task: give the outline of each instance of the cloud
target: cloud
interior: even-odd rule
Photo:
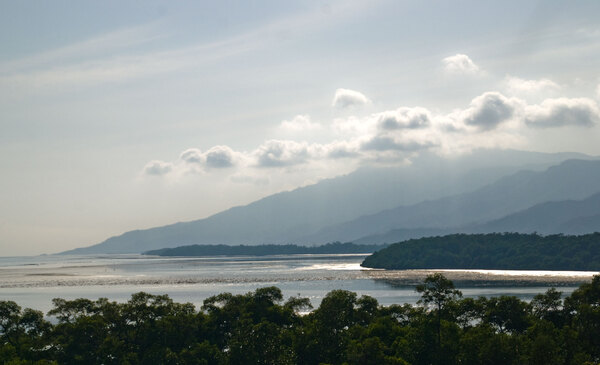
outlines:
[[[402,107],[362,117],[350,116],[333,120],[331,130],[337,139],[323,143],[312,143],[294,140],[268,140],[248,152],[235,151],[230,147],[222,145],[215,146],[204,152],[197,148],[190,148],[182,152],[179,159],[173,162],[150,161],[143,170],[149,175],[166,175],[181,178],[199,173],[208,174],[221,169],[233,183],[266,184],[277,181],[285,181],[290,174],[315,173],[323,173],[329,169],[343,170],[366,163],[407,163],[421,151],[432,150],[436,153],[462,153],[478,148],[520,148],[530,142],[525,131],[526,127],[592,126],[600,123],[600,110],[595,100],[584,98],[569,98],[547,99],[539,104],[528,104],[524,100],[505,96],[497,91],[488,91],[474,98],[467,107],[447,113],[436,113],[422,107]],[[315,128],[308,115],[298,115],[291,120],[282,122],[280,126],[292,130],[305,130]],[[291,168],[299,165],[303,168]]]
[[[388,111],[376,114],[378,128],[384,130],[412,129],[423,128],[427,127],[430,123],[431,119],[431,115],[427,109],[419,107],[413,108],[403,107],[393,111]]]
[[[325,157],[332,159],[355,158],[360,156],[358,143],[354,142],[346,141],[334,141],[326,146]]]
[[[205,154],[206,166],[210,168],[226,168],[234,166],[235,162],[235,153],[232,149],[226,146],[221,145],[210,148]]]
[[[335,107],[340,109],[352,107],[365,105],[370,103],[370,100],[363,94],[357,91],[346,89],[340,88],[336,90],[332,105]]]
[[[534,127],[559,127],[568,125],[590,127],[600,122],[600,111],[597,104],[594,100],[586,98],[559,98],[544,100],[541,104],[528,106],[525,109],[525,116],[524,120],[527,125]]]
[[[148,175],[162,176],[167,174],[173,170],[173,164],[171,163],[158,160],[153,160],[148,163],[144,168],[144,173]]]
[[[423,142],[419,142],[415,140],[400,140],[390,136],[375,136],[361,145],[361,148],[366,151],[390,151],[413,152],[433,147],[435,144],[429,141]]]
[[[490,130],[495,128],[500,124],[510,119],[514,114],[519,102],[517,99],[512,98],[510,99],[497,92],[487,92],[471,100],[469,108],[460,113],[460,119],[465,125],[477,127],[481,130]]]
[[[258,147],[254,154],[256,161],[258,167],[285,167],[300,164],[306,162],[309,156],[309,148],[307,143],[301,143],[289,140],[270,140]]]
[[[297,115],[291,120],[283,120],[280,126],[283,129],[290,131],[305,131],[316,130],[321,129],[321,125],[317,123],[311,122],[310,116],[306,115]]]
[[[218,169],[231,167],[235,165],[237,157],[237,153],[227,146],[221,145],[211,147],[208,151],[204,152],[196,148],[191,148],[184,151],[180,154],[180,158],[184,163],[201,167],[214,168]]]
[[[205,161],[205,157],[201,150],[195,148],[191,148],[184,151],[180,154],[180,159],[187,163],[194,164],[203,164]]]
[[[480,72],[480,68],[471,60],[471,58],[464,54],[455,54],[457,55],[447,57],[442,60],[444,67],[445,71],[452,74],[476,74]]]
[[[560,89],[560,86],[554,82],[548,79],[544,78],[537,80],[528,80],[522,79],[517,77],[507,76],[504,81],[505,86],[508,92],[516,94],[535,94],[546,91],[555,91]]]

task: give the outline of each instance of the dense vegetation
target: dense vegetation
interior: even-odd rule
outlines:
[[[147,255],[172,256],[216,256],[221,255],[234,256],[238,255],[249,256],[279,255],[292,254],[338,254],[361,253],[370,253],[383,248],[388,245],[362,245],[350,243],[345,243],[335,242],[317,246],[300,246],[291,244],[281,245],[270,244],[266,245],[256,245],[252,246],[244,245],[192,245],[161,249],[144,252]]]
[[[409,240],[395,244],[374,253],[365,259],[361,266],[372,268],[397,269],[502,269],[525,270],[569,270],[600,271],[600,233],[575,236],[556,235],[542,236],[536,234],[495,233],[491,234],[458,234]]]
[[[56,324],[46,321],[41,312],[21,308],[13,301],[0,301],[0,358],[7,364],[313,364],[503,364],[600,364],[600,274],[564,299],[555,288],[538,295],[529,303],[507,296],[464,300],[451,281],[436,273],[415,288],[422,295],[418,306],[403,305],[379,306],[375,298],[337,289],[327,294],[319,307],[305,316],[298,313],[311,307],[308,299],[293,297],[284,302],[281,291],[275,287],[262,288],[244,295],[221,294],[207,299],[199,312],[190,304],[174,303],[168,296],[137,293],[126,303],[83,299],[71,300],[55,299],[49,315],[56,317]]]

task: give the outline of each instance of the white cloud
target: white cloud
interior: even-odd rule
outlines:
[[[291,120],[286,120],[282,121],[280,127],[285,130],[297,132],[304,131],[308,131],[321,129],[321,124],[312,122],[310,116],[306,115],[297,115]]]
[[[262,167],[283,167],[300,164],[306,162],[309,156],[309,147],[307,143],[303,142],[301,143],[289,140],[269,140],[255,150],[254,155],[256,159],[257,166]]]
[[[482,130],[490,130],[495,128],[500,124],[510,119],[514,115],[515,111],[519,104],[519,100],[512,98],[507,98],[503,95],[497,92],[487,92],[471,100],[470,107],[460,113],[460,120],[466,125],[476,127]]]
[[[586,98],[559,98],[544,100],[540,105],[530,105],[525,108],[525,116],[524,120],[526,124],[535,127],[557,127],[570,125],[573,126],[581,126],[590,127],[600,122],[600,111],[597,104],[594,100]]]
[[[184,151],[180,154],[180,158],[185,164],[194,165],[199,167],[214,168],[218,169],[231,167],[235,165],[238,159],[238,154],[229,147],[223,145],[219,145],[211,148],[205,152],[203,152],[199,149],[195,148],[191,148]]]
[[[599,84],[596,89],[596,96],[599,100],[600,98],[600,84]]]
[[[527,80],[516,77],[510,76],[506,76],[504,82],[507,92],[514,94],[535,94],[540,93],[546,91],[555,91],[560,89],[560,86],[551,80],[544,78],[537,80]]]
[[[365,105],[370,103],[370,100],[363,94],[357,91],[346,89],[340,88],[336,90],[332,105],[337,108],[346,108]]]
[[[184,151],[180,154],[180,159],[187,163],[194,164],[203,164],[205,161],[205,157],[201,150],[195,148],[191,148]]]
[[[464,54],[455,54],[457,55],[447,57],[442,60],[444,67],[445,71],[452,74],[476,74],[480,72],[480,68],[472,61],[470,57]]]
[[[312,173],[320,174],[334,167],[340,171],[362,164],[378,163],[405,163],[422,151],[431,150],[437,153],[464,153],[476,148],[522,148],[528,144],[527,127],[591,126],[600,123],[600,112],[597,103],[590,99],[547,99],[539,104],[529,104],[518,98],[509,98],[496,91],[490,91],[475,97],[466,108],[455,110],[449,113],[435,113],[423,107],[403,107],[361,117],[334,118],[332,126],[336,139],[326,143],[314,143],[289,139],[279,140],[269,139],[250,152],[238,152],[227,146],[215,146],[204,152],[196,148],[185,149],[176,162],[151,161],[144,169],[148,175],[167,175],[178,178],[189,176],[189,172],[207,174],[227,174],[231,183],[270,184],[274,181],[284,182],[287,176]],[[307,115],[298,115],[290,121],[284,121],[286,128],[298,130],[311,129],[313,124]]]
[[[219,146],[211,147],[205,154],[206,166],[210,168],[226,168],[234,166],[236,157],[236,153],[232,149],[227,146]]]
[[[376,114],[378,128],[384,130],[410,129],[425,128],[430,124],[431,117],[430,113],[427,109],[419,107],[411,108],[403,107],[393,111],[388,111]]]
[[[360,147],[357,141],[334,141],[326,146],[325,157],[333,159],[352,158],[356,158],[360,156],[360,152],[359,151]]]
[[[169,173],[173,170],[173,164],[171,163],[158,160],[153,160],[148,163],[144,168],[144,173],[148,175],[152,175],[159,176],[165,175]]]

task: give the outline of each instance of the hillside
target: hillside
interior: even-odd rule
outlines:
[[[541,203],[529,208],[483,224],[449,228],[409,229],[394,229],[385,233],[365,236],[351,241],[358,244],[377,244],[397,242],[420,237],[435,236],[457,233],[480,233],[503,232],[531,233],[536,232],[542,234],[562,234],[578,235],[596,232],[600,232],[600,192],[582,200],[571,200]]]
[[[485,150],[450,160],[430,155],[422,156],[410,165],[375,169],[361,169],[351,174],[332,179],[324,180],[316,184],[272,195],[247,205],[232,208],[204,219],[141,230],[130,231],[108,239],[98,244],[65,252],[72,254],[113,253],[137,253],[148,250],[194,244],[242,244],[319,243],[348,240],[318,236],[316,240],[310,235],[336,225],[401,205],[417,204],[427,199],[438,199],[478,189],[506,175],[524,168],[541,169],[570,157],[588,157],[576,154],[548,154],[528,152]],[[374,232],[363,228],[348,235],[331,234],[326,237],[344,236],[352,239]],[[385,226],[377,229],[375,233],[386,232]],[[421,216],[422,222],[429,222],[427,217]]]
[[[600,191],[600,161],[569,160],[540,172],[532,171],[521,171],[469,193],[427,201],[412,205],[404,205],[326,228],[315,234],[305,236],[303,240],[309,242],[318,242],[335,240],[367,242],[359,237],[383,234],[395,229],[397,234],[417,234],[421,231],[427,232],[433,230],[441,232],[470,230],[464,226],[475,227],[490,221],[499,219],[541,203],[572,199],[583,199]],[[502,229],[493,226],[480,232],[511,231],[516,230],[507,224]]]
[[[600,192],[582,200],[572,200],[542,203],[525,210],[485,224],[465,230],[473,232],[510,232],[552,234],[562,233],[567,234],[578,234],[591,233],[600,230]]]
[[[523,270],[563,270],[600,271],[600,233],[577,236],[523,234],[513,233],[477,234],[473,235],[459,234],[410,240],[394,244],[373,254],[365,259],[361,265],[370,268],[395,269],[399,270],[412,269],[500,269]]]

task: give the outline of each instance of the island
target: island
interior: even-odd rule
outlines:
[[[358,244],[334,242],[316,246],[301,246],[293,244],[289,244],[279,245],[275,244],[255,245],[189,245],[172,248],[166,248],[144,252],[145,255],[170,256],[190,256],[194,257],[213,256],[255,256],[278,255],[305,254],[368,254],[387,247],[385,244],[379,245]]]
[[[393,244],[368,256],[360,266],[367,268],[392,269],[396,270],[419,269],[471,269],[510,270],[547,270],[580,271],[600,271],[600,233],[573,236],[563,235],[549,235],[510,233],[470,234],[455,234],[409,240]]]

